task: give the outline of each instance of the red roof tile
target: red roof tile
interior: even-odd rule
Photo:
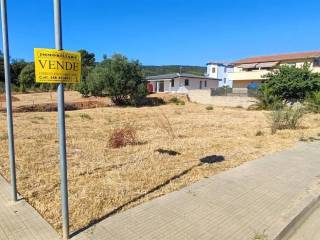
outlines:
[[[300,59],[304,59],[315,58],[320,57],[320,51],[310,51],[308,52],[291,53],[285,54],[281,54],[265,56],[259,56],[241,59],[234,62],[232,63],[234,64],[253,63],[265,62],[278,61],[291,60]]]

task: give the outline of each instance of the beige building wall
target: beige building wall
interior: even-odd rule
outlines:
[[[265,70],[261,70],[245,71],[241,68],[240,68],[236,66],[234,68],[234,72],[229,74],[230,81],[231,80],[233,80],[233,88],[247,88],[248,84],[252,82],[260,83],[264,80],[262,76],[263,76],[270,71]],[[320,66],[314,66],[314,59],[295,59],[297,60],[286,61],[282,61],[281,60],[280,65],[295,64],[296,67],[302,67],[306,62],[310,64],[310,71],[320,73]]]
[[[247,86],[251,83],[254,82],[258,84],[259,84],[263,81],[259,80],[237,80],[233,81],[233,88],[246,88],[247,90]]]

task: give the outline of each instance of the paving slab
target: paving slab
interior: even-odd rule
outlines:
[[[246,163],[242,165],[198,182],[190,186],[138,206],[108,218],[75,236],[73,239],[81,240],[88,239],[96,240],[103,239],[136,239],[153,240],[157,239],[176,240],[182,239],[199,240],[251,240],[258,234],[264,234],[270,239],[278,239],[282,232],[288,225],[303,209],[320,196],[320,142],[301,143],[290,149]]]
[[[56,240],[61,239],[57,233],[41,216],[41,215],[24,200],[22,199],[15,203],[10,199],[11,193],[10,185],[0,176],[0,240]]]

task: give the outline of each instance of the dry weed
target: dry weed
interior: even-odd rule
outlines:
[[[113,148],[118,148],[123,147],[130,144],[134,144],[137,143],[137,139],[136,132],[134,128],[130,126],[127,126],[122,128],[116,129],[112,132],[110,137],[109,138],[109,145]]]

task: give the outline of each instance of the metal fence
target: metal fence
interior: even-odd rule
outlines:
[[[258,93],[258,90],[254,89],[238,88],[220,87],[218,88],[212,88],[211,91],[211,96],[232,96],[249,97],[256,97]]]

